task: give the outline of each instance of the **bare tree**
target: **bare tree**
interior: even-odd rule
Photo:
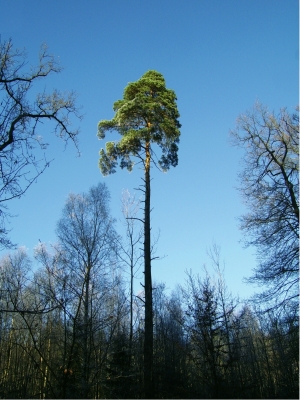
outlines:
[[[102,297],[103,292],[107,295],[111,292],[113,298],[115,293],[108,286],[111,276],[107,276],[116,262],[116,233],[114,229],[114,221],[110,216],[108,203],[110,196],[106,185],[101,183],[91,188],[87,194],[70,194],[63,210],[63,217],[58,221],[57,232],[60,243],[64,265],[68,272],[68,277],[66,285],[71,286],[74,294],[74,311],[72,315],[73,325],[73,333],[81,338],[80,351],[82,355],[81,366],[81,385],[80,390],[83,398],[88,397],[91,383],[90,358],[91,360],[93,337],[97,326],[95,319],[95,306],[99,307],[104,304],[108,308],[107,301]],[[102,326],[98,321],[98,329]]]
[[[27,56],[25,51],[15,50],[11,40],[0,45],[0,245],[7,247],[12,244],[7,237],[7,231],[5,227],[5,220],[9,216],[6,204],[8,200],[22,196],[30,186],[49,164],[43,152],[47,148],[47,144],[38,131],[38,127],[46,121],[52,121],[55,135],[66,142],[70,140],[77,146],[78,129],[72,129],[72,118],[80,118],[75,101],[77,96],[72,92],[64,94],[55,89],[52,93],[41,92],[37,94],[34,101],[30,100],[39,81],[53,73],[59,73],[61,68],[52,55],[49,54],[46,46],[42,46],[39,56],[38,65],[27,72],[23,71],[27,63]]]
[[[266,107],[256,104],[253,110],[239,117],[237,121],[237,128],[231,132],[234,144],[245,149],[244,168],[240,176],[241,185],[240,189],[249,212],[241,218],[241,228],[248,236],[247,245],[253,245],[257,248],[258,264],[250,281],[266,286],[267,288],[257,299],[267,301],[277,299],[280,305],[285,305],[298,298],[299,248],[298,244],[299,234],[298,228],[299,222],[299,201],[298,197],[299,183],[299,121],[298,114],[290,114],[286,109],[282,109],[278,115],[269,112]]]
[[[39,273],[32,274],[30,270],[31,262],[24,249],[20,249],[13,254],[5,257],[0,262],[1,277],[0,282],[0,292],[1,314],[6,322],[6,338],[5,343],[1,343],[1,355],[4,363],[5,370],[1,377],[3,397],[31,397],[38,389],[41,398],[45,398],[46,391],[51,396],[56,395],[49,379],[49,373],[55,378],[55,372],[50,364],[51,357],[50,352],[51,346],[52,324],[53,316],[52,312],[58,307],[50,306],[49,297]],[[6,353],[5,348],[7,348],[7,357],[3,357]]]
[[[129,344],[129,358],[131,358],[133,335],[133,316],[134,312],[133,310],[134,304],[134,278],[137,271],[141,265],[143,255],[140,246],[142,246],[141,240],[143,236],[142,228],[137,228],[136,225],[138,213],[140,210],[140,200],[136,200],[135,195],[131,195],[128,190],[123,192],[122,201],[122,212],[125,220],[124,224],[126,229],[126,236],[125,243],[120,243],[119,259],[130,269],[130,321]]]

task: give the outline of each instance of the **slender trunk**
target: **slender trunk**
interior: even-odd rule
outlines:
[[[88,392],[89,370],[89,350],[88,346],[89,324],[89,314],[90,312],[89,307],[90,295],[89,291],[90,281],[90,274],[91,268],[89,260],[88,262],[85,280],[86,280],[85,284],[84,307],[84,316],[83,339],[83,357],[82,380],[82,394],[83,398],[88,398]]]
[[[132,349],[133,333],[133,272],[134,274],[133,267],[134,267],[133,262],[133,256],[134,258],[133,250],[132,235],[131,237],[131,266],[130,264],[131,272],[130,291],[130,325],[129,344],[129,366],[131,366]]]
[[[151,266],[151,252],[150,229],[150,157],[150,145],[149,141],[146,145],[145,175],[145,206],[144,213],[145,211],[144,220],[144,256],[145,300],[145,327],[144,350],[144,374],[145,398],[153,398],[152,370],[153,360],[153,322],[152,299],[152,289]]]
[[[14,330],[14,318],[12,318],[11,323],[11,328],[9,334],[8,344],[7,353],[7,359],[5,365],[3,361],[3,378],[1,377],[2,382],[5,382],[4,387],[7,388],[6,384],[10,385],[9,380],[11,361],[13,345],[13,338],[12,338]]]

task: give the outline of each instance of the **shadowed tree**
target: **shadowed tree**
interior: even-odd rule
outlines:
[[[116,115],[110,120],[101,120],[98,125],[98,139],[104,139],[106,132],[116,131],[121,135],[121,139],[115,142],[111,141],[106,143],[106,149],[101,149],[100,154],[99,166],[103,175],[107,175],[115,172],[118,162],[121,168],[126,168],[130,172],[134,165],[134,159],[143,164],[144,173],[143,186],[144,198],[144,252],[145,326],[144,355],[144,374],[145,396],[151,398],[152,394],[153,335],[152,287],[151,266],[150,219],[150,172],[151,162],[153,162],[166,172],[171,166],[176,166],[178,162],[177,154],[180,132],[179,113],[177,108],[175,91],[166,88],[164,76],[157,71],[149,70],[138,81],[128,84],[124,91],[123,99],[116,101],[113,107]],[[157,144],[163,153],[156,164],[153,145]]]

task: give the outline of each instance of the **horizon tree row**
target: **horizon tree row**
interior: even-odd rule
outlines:
[[[109,193],[105,184],[99,184],[87,193],[69,196],[57,225],[58,242],[50,251],[40,242],[36,248],[35,257],[36,269],[23,248],[5,257],[0,262],[0,359],[2,367],[0,374],[0,398],[142,398],[144,391],[144,333],[145,327],[144,292],[132,293],[131,280],[131,264],[124,262],[134,241],[122,242],[114,228],[114,220],[109,213]],[[219,250],[215,245],[211,252],[214,276],[205,271],[203,277],[189,272],[186,285],[178,288],[168,295],[164,283],[153,283],[153,395],[157,398],[298,398],[299,349],[298,309],[288,308],[262,314],[260,310],[240,302],[229,293],[221,270]],[[138,251],[133,261],[140,256]],[[128,271],[130,279],[125,278]]]
[[[154,361],[153,366],[154,398],[298,398],[298,318],[287,315],[277,316],[273,313],[263,316],[246,305],[236,303],[235,299],[223,299],[214,280],[210,277],[191,276],[187,286],[167,296],[163,284],[155,283],[154,308]],[[1,320],[1,357],[0,392],[1,398],[82,398],[85,390],[85,398],[141,398],[143,391],[143,349],[144,311],[139,301],[135,302],[133,339],[130,347],[129,297],[123,281],[109,285],[94,304],[93,314],[89,323],[86,346],[86,327],[84,323],[84,309],[77,315],[79,299],[75,297],[67,301],[62,309],[54,305],[60,301],[53,295],[51,301],[53,309],[43,314],[33,308],[44,304],[49,296],[45,283],[46,279],[52,293],[54,288],[49,281],[54,276],[39,272],[18,292],[24,307],[30,306],[31,312],[13,310],[4,314]]]

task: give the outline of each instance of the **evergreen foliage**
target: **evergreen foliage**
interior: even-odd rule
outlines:
[[[124,91],[123,99],[114,103],[115,117],[111,120],[100,121],[98,125],[98,135],[100,139],[104,139],[106,131],[117,130],[122,137],[119,142],[106,142],[106,152],[101,148],[99,166],[104,176],[114,172],[119,158],[121,167],[131,171],[134,164],[132,157],[137,157],[144,167],[144,189],[140,189],[144,194],[144,269],[145,313],[144,362],[144,393],[146,398],[153,398],[153,377],[152,373],[153,361],[153,319],[152,296],[151,258],[150,211],[150,175],[151,161],[156,162],[153,158],[154,152],[151,145],[156,144],[161,148],[162,154],[158,162],[162,170],[166,171],[172,166],[176,166],[178,162],[177,154],[180,132],[179,114],[177,109],[175,92],[165,87],[165,81],[162,75],[156,71],[150,70],[143,75],[138,81],[128,84]]]
[[[133,156],[137,157],[141,159],[147,143],[156,144],[161,148],[162,152],[159,164],[163,171],[167,171],[172,166],[176,166],[178,162],[178,157],[177,153],[181,126],[178,120],[179,116],[176,103],[176,96],[174,91],[166,88],[163,76],[158,72],[151,70],[143,75],[138,81],[128,84],[124,91],[123,99],[116,101],[113,107],[116,116],[111,120],[103,120],[98,123],[98,135],[99,139],[104,139],[106,132],[112,131],[116,131],[123,137],[117,142],[110,141],[106,143],[106,149],[101,149],[100,156],[99,166],[104,176],[115,172],[119,159],[121,168],[127,168],[128,172],[132,170],[134,163]]]

